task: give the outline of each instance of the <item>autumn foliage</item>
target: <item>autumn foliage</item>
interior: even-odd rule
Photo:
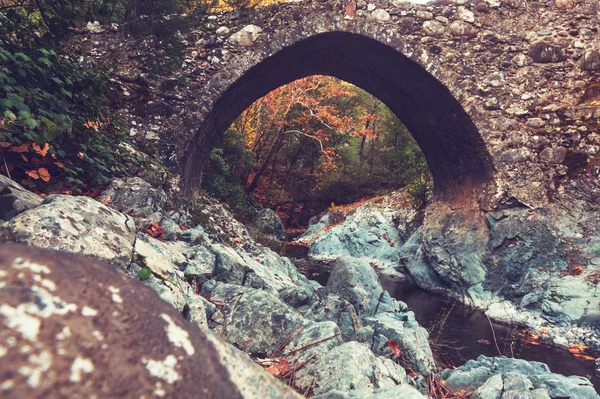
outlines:
[[[344,204],[408,185],[418,180],[427,185],[431,181],[423,155],[407,130],[380,101],[357,87],[331,77],[311,76],[280,87],[254,103],[240,115],[225,134],[223,142],[211,154],[210,163],[204,177],[203,186],[208,193],[231,203],[242,203],[247,195],[263,207],[271,207],[281,214],[288,227],[305,224],[311,216],[327,208],[331,203]]]

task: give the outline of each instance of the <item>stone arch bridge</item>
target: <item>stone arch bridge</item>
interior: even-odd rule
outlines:
[[[510,197],[530,206],[542,205],[569,186],[569,181],[596,161],[600,143],[595,120],[600,114],[594,106],[595,85],[600,69],[598,22],[600,9],[595,1],[561,2],[480,0],[472,2],[457,0],[420,5],[402,1],[348,1],[309,1],[287,2],[242,13],[234,12],[206,16],[195,31],[194,46],[183,66],[192,78],[203,65],[209,69],[201,73],[194,135],[185,149],[184,180],[188,186],[197,183],[212,145],[240,112],[267,92],[296,79],[313,74],[333,75],[361,87],[386,103],[408,127],[422,149],[433,173],[438,194],[461,192],[473,186],[486,187],[485,202],[496,203]]]
[[[180,58],[169,56],[164,46],[152,47],[144,40],[128,39],[118,32],[104,32],[104,36],[91,34],[89,54],[96,58],[116,58],[115,73],[125,93],[130,94],[121,110],[130,124],[129,131],[136,139],[156,141],[171,165],[183,171],[183,184],[190,188],[200,182],[203,166],[215,142],[238,114],[268,91],[298,78],[314,74],[333,75],[365,89],[385,102],[407,126],[423,150],[434,176],[438,198],[475,193],[484,209],[516,202],[532,207],[542,207],[562,196],[589,202],[599,197],[600,136],[597,131],[600,63],[598,24],[600,8],[596,0],[445,0],[423,5],[400,0],[358,0],[306,1],[300,0],[247,10],[186,17],[193,27],[178,37],[183,50]],[[148,65],[150,61],[172,57],[176,70],[158,76]]]

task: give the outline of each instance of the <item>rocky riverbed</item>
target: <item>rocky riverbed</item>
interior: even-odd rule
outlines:
[[[341,253],[325,286],[304,277],[288,259],[255,242],[247,231],[221,204],[205,205],[200,225],[184,210],[165,211],[167,194],[139,179],[115,180],[97,200],[56,194],[40,198],[5,178],[0,178],[2,204],[0,240],[63,251],[59,253],[3,245],[0,255],[0,294],[3,304],[0,308],[0,350],[0,388],[10,396],[42,397],[51,392],[73,395],[118,395],[191,397],[194,389],[202,389],[206,397],[280,398],[297,397],[299,393],[321,398],[426,398],[433,381],[442,381],[454,391],[473,392],[472,398],[512,397],[517,394],[533,398],[599,398],[587,379],[554,374],[544,364],[513,359],[480,357],[454,370],[441,370],[430,347],[427,334],[405,302],[394,300],[383,288],[371,264],[379,255],[357,257],[355,252]],[[397,235],[374,233],[391,248],[403,249],[414,235],[412,228]],[[384,251],[382,268],[396,256]],[[125,376],[140,384],[119,383]],[[64,252],[81,254],[93,258],[73,257]],[[372,228],[384,225],[380,217]]]

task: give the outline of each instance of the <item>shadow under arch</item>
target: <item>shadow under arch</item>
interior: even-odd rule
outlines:
[[[203,168],[214,145],[222,134],[240,114],[256,100],[282,85],[310,75],[329,75],[356,85],[378,98],[390,108],[409,130],[424,154],[434,179],[434,194],[439,195],[450,194],[464,184],[475,185],[491,181],[494,172],[493,161],[478,130],[467,113],[444,85],[418,64],[394,49],[374,39],[353,33],[341,32],[329,32],[316,35],[297,42],[279,51],[251,68],[225,91],[215,102],[190,144],[184,165],[183,180],[186,187],[199,186]]]

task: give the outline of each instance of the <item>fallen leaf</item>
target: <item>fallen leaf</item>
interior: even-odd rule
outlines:
[[[491,342],[485,339],[480,339],[476,342],[480,344],[491,345]]]
[[[164,228],[160,226],[155,222],[152,222],[151,226],[146,229],[146,231],[151,237],[158,238],[164,233]]]
[[[388,346],[397,358],[401,358],[402,356],[401,348],[397,342],[391,339],[389,339],[387,343]]]
[[[0,142],[0,147],[5,148],[9,147],[13,144],[9,142]]]
[[[241,243],[242,241],[243,240],[239,237],[233,237],[235,238],[231,239],[231,242],[234,243]]]
[[[22,154],[20,154],[22,159],[23,159],[23,161],[28,163],[29,162],[26,156]]]
[[[264,370],[266,371],[272,375],[276,377],[285,375],[290,370],[290,366],[286,359],[281,359],[276,361]]]
[[[23,144],[17,147],[14,147],[9,150],[12,152],[18,152],[16,153],[28,152],[28,144]]]
[[[33,144],[32,147],[34,151],[43,157],[47,154],[50,147],[48,143],[45,143],[44,147],[43,148],[36,144]]]
[[[40,178],[39,173],[35,170],[31,170],[26,172],[27,175],[36,180]]]
[[[51,177],[51,176],[47,169],[45,168],[39,168],[38,171],[38,173],[41,179],[45,182],[46,182],[50,181]]]
[[[58,167],[62,169],[66,167],[65,166],[62,162],[58,161],[54,162],[54,164]]]

